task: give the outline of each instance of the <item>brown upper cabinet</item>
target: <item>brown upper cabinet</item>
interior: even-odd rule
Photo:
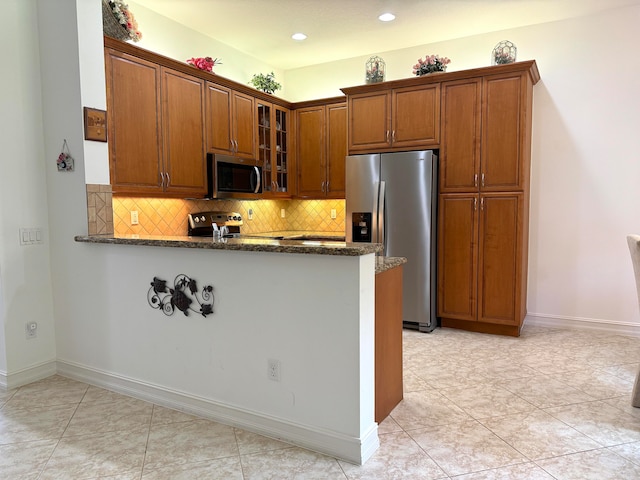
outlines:
[[[274,104],[256,100],[257,134],[258,150],[258,160],[263,166],[263,197],[269,198],[274,197],[283,197],[287,198],[293,195],[294,188],[292,184],[293,160],[290,150],[292,128],[291,114],[290,110]]]
[[[427,148],[439,144],[440,120],[440,84],[433,84],[384,89],[363,93],[348,93],[348,149],[350,153],[388,151]],[[346,92],[351,89],[342,89]]]
[[[440,192],[445,193],[479,191],[522,191],[528,186],[530,145],[530,118],[529,81],[527,72],[516,72],[442,83],[442,101],[443,123],[440,165]]]
[[[177,196],[200,196],[205,193],[204,108],[204,81],[118,51],[107,49],[105,53],[110,165],[111,181],[114,193]]]
[[[254,98],[250,96],[211,82],[207,82],[207,152],[228,154],[247,159],[256,159],[256,146],[255,137],[256,131]]]
[[[298,197],[305,198],[344,198],[345,192],[345,158],[347,154],[347,108],[345,102],[311,106],[296,109],[297,128],[296,133],[296,156],[298,177],[297,190]]]

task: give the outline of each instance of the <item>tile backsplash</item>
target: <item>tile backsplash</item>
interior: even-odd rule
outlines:
[[[187,230],[186,219],[188,213],[211,210],[234,211],[242,215],[245,224],[241,227],[241,233],[247,234],[271,231],[296,230],[343,233],[345,229],[345,201],[341,199],[316,200],[190,200],[141,197],[119,197],[113,197],[113,227],[115,235],[142,234],[171,236],[176,235],[185,235]],[[139,224],[131,225],[131,211],[137,211]],[[248,219],[248,209],[253,209],[253,220]],[[336,209],[336,219],[331,218],[331,209]],[[285,218],[280,217],[282,208],[285,212]]]
[[[87,209],[88,235],[105,234],[114,234],[114,222],[112,204],[112,189],[111,185],[87,184],[86,187]]]

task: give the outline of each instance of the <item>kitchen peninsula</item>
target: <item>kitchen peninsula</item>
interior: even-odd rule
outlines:
[[[399,266],[406,260],[375,257],[382,245],[250,238],[216,240],[191,237],[145,237],[96,235],[75,237],[89,249],[106,249],[109,262],[105,267],[127,278],[127,282],[110,286],[110,314],[129,318],[132,337],[147,339],[139,346],[123,345],[122,356],[112,359],[114,371],[128,371],[127,378],[119,379],[120,391],[127,384],[135,396],[143,396],[154,402],[253,431],[360,464],[365,462],[378,447],[377,425],[374,420],[375,399],[375,302],[376,274]],[[197,281],[198,288],[212,285],[213,313],[205,317],[196,313],[167,315],[147,303],[147,292],[155,278],[166,280],[168,288],[174,288],[173,279],[182,274]],[[83,370],[63,363],[62,371],[82,379]],[[270,377],[268,365],[277,364],[277,378]]]

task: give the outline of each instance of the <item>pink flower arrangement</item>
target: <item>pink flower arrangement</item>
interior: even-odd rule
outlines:
[[[221,60],[217,58],[213,59],[210,57],[196,57],[198,58],[193,58],[186,60],[186,63],[193,66],[197,68],[208,72],[212,72],[213,67],[222,63]]]
[[[121,0],[109,0],[108,4],[118,22],[126,29],[128,37],[135,42],[139,41],[142,37],[141,33],[138,29],[138,24],[133,14],[129,9],[128,5]]]
[[[413,66],[413,74],[419,76],[430,73],[442,71],[446,71],[446,66],[452,61],[446,57],[439,57],[439,55],[431,55],[425,57],[425,59],[418,59],[418,63]]]

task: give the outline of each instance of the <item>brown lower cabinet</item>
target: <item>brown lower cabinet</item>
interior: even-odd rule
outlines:
[[[518,336],[526,313],[527,232],[525,218],[526,213],[524,193],[468,194],[441,194],[439,199],[438,313],[443,327],[461,328],[473,331]]]
[[[375,275],[375,421],[379,423],[387,417],[393,409],[403,399],[402,320],[402,265]]]

